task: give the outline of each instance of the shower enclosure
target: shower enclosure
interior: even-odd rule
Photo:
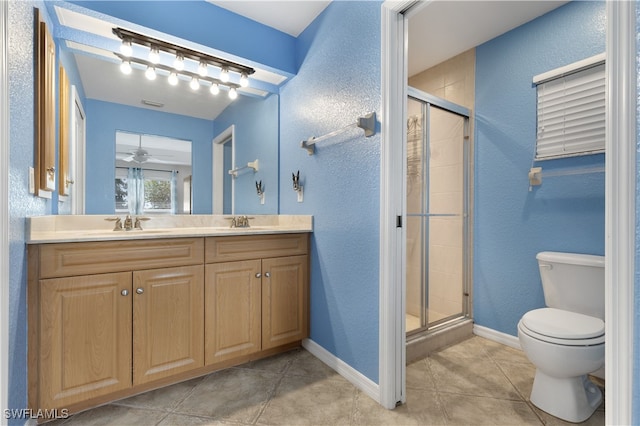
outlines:
[[[406,159],[406,323],[407,337],[428,332],[468,317],[470,300],[469,293],[470,262],[469,255],[469,165],[470,157],[469,134],[469,109],[409,87]]]

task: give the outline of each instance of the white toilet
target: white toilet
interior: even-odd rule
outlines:
[[[537,368],[530,399],[532,403],[544,411],[569,422],[582,422],[590,417],[602,401],[602,391],[585,376],[605,366],[605,326],[604,321],[605,299],[604,257],[571,253],[541,252],[537,256],[545,300],[547,307],[530,311],[523,315],[518,325],[518,335],[521,346],[528,358]]]

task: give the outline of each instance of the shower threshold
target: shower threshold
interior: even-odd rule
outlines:
[[[407,336],[406,345],[406,360],[407,364],[426,357],[432,353],[446,347],[460,342],[473,336],[473,319],[462,317],[441,324],[434,328]]]

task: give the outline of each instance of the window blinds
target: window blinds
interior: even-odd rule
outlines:
[[[605,72],[604,55],[597,56],[535,77],[533,82],[537,84],[537,137],[535,159],[541,160],[599,153],[605,150]]]

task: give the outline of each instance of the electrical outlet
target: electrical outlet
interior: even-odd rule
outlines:
[[[29,183],[29,193],[31,194],[35,194],[35,172],[33,167],[29,167],[29,179],[28,177]]]

